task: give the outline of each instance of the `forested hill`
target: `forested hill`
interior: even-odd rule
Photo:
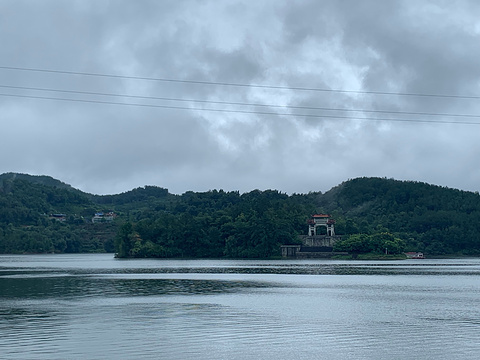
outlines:
[[[480,197],[478,192],[470,192],[411,181],[397,181],[392,179],[378,178],[358,178],[346,182],[332,189],[321,197],[319,206],[327,211],[337,212],[347,219],[347,225],[354,227],[346,229],[348,233],[367,233],[384,229],[397,235],[406,241],[409,249],[422,251],[432,254],[450,254],[459,252],[467,254],[480,254]]]
[[[85,193],[49,176],[34,176],[26,174],[7,173],[0,175],[0,253],[87,252],[114,252],[114,238],[121,223],[137,215],[158,207],[165,208],[163,204],[176,196],[168,193],[166,189],[148,186],[131,190],[122,194],[101,196]],[[115,214],[109,217],[101,215],[95,218],[95,214],[106,214],[111,212]]]
[[[480,194],[415,182],[380,178],[359,178],[347,181],[323,194],[319,192],[289,195],[273,190],[260,191],[256,190],[243,194],[218,190],[199,193],[187,192],[181,195],[170,194],[167,189],[154,186],[141,187],[121,194],[100,196],[85,193],[50,177],[8,173],[0,176],[0,253],[75,252],[117,252],[120,256],[151,257],[224,257],[261,258],[279,255],[279,245],[296,243],[298,234],[307,233],[306,219],[313,213],[330,213],[336,220],[336,233],[347,238],[351,235],[362,234],[370,235],[387,233],[402,241],[405,251],[420,251],[430,254],[480,254]]]

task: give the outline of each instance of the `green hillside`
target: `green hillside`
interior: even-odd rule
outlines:
[[[0,175],[0,253],[89,252],[114,252],[114,244],[113,240],[120,224],[131,216],[135,219],[135,214],[143,212],[152,206],[156,207],[169,196],[167,190],[159,188],[150,187],[134,189],[128,192],[111,196],[101,196],[84,193],[60,181],[47,176],[35,176],[24,174],[7,173]],[[115,218],[102,217],[96,224],[92,221],[96,213],[107,213],[114,212]]]
[[[60,181],[49,176],[41,175],[33,175],[18,173],[5,173],[0,175],[0,188],[4,189],[4,183],[6,184],[10,183],[14,180],[24,180],[28,182],[37,184],[44,185],[61,189],[66,189],[79,192],[80,191],[75,189],[69,185]]]
[[[422,251],[432,254],[450,254],[454,253],[475,254],[480,253],[480,197],[478,193],[464,191],[431,185],[425,183],[379,178],[358,178],[346,182],[324,194],[319,204],[324,210],[340,214],[348,221],[347,233],[371,233],[383,230],[393,233],[405,240],[409,249]]]
[[[367,241],[379,248],[387,243],[398,251],[421,251],[429,255],[480,255],[480,194],[415,182],[380,178],[360,178],[347,181],[323,194],[319,192],[289,195],[273,190],[262,191],[256,190],[243,194],[218,190],[199,193],[187,192],[181,195],[170,194],[167,189],[153,186],[141,187],[121,194],[100,196],[85,193],[50,177],[8,173],[0,176],[0,253],[85,252],[115,252],[124,257],[213,257],[265,258],[279,255],[279,245],[297,243],[297,235],[307,233],[306,219],[313,213],[330,213],[336,220],[336,233],[342,235],[345,242],[340,247]]]

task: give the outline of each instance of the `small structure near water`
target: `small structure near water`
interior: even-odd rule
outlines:
[[[408,259],[424,259],[425,257],[423,253],[421,252],[406,252],[405,254]]]
[[[335,255],[348,254],[343,252],[333,252],[333,247],[336,241],[340,240],[342,236],[335,235],[334,228],[335,220],[330,215],[324,214],[315,214],[307,221],[308,227],[309,225],[308,235],[300,235],[299,238],[301,244],[291,245],[282,245],[281,248],[283,258],[328,258]],[[317,234],[317,227],[326,227],[326,234],[323,235]]]

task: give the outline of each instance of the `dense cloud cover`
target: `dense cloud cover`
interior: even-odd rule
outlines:
[[[421,181],[470,191],[479,191],[480,125],[480,3],[476,1],[357,1],[353,0],[297,1],[261,0],[194,1],[19,0],[0,2],[0,123],[0,171],[50,175],[87,192],[102,194],[122,192],[143,185],[159,185],[179,194],[186,191],[276,189],[290,193],[323,192],[349,178],[372,176]],[[69,74],[57,71],[110,75],[116,77]],[[53,70],[58,72],[28,71],[17,68]],[[411,94],[432,94],[449,96],[415,96]]]

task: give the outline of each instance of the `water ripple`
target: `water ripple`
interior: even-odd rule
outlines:
[[[96,255],[88,256],[73,257],[40,256],[30,268],[23,259],[17,264],[12,257],[0,267],[0,358],[17,360],[42,359],[161,359],[176,360],[263,359],[267,360],[290,359],[374,360],[422,358],[428,360],[477,359],[480,352],[480,309],[477,305],[480,294],[479,272],[480,261],[365,262],[214,261],[117,261]]]

